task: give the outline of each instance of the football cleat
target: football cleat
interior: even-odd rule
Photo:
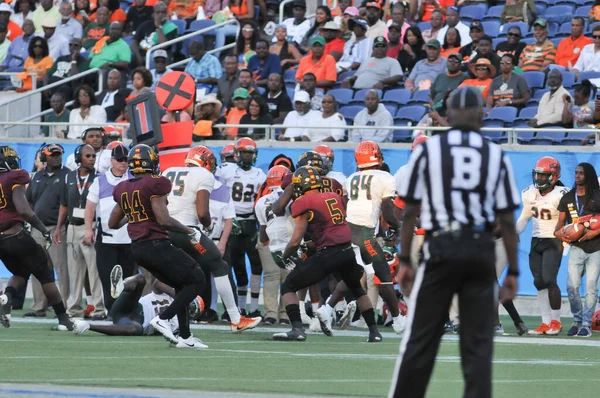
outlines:
[[[504,334],[504,329],[502,324],[499,324],[494,326],[494,330],[495,334],[499,334],[500,335]]]
[[[321,328],[319,320],[318,321],[317,317],[313,317],[315,318],[312,318],[309,328],[310,331],[319,333],[321,332]]]
[[[175,345],[176,348],[186,348],[201,349],[205,349],[209,347],[200,340],[192,335],[186,339],[184,339],[180,337],[178,337],[178,341]]]
[[[10,327],[11,323],[11,304],[8,299],[9,298],[5,294],[1,294],[3,295],[0,295],[0,323],[3,327],[8,328]]]
[[[305,326],[309,326],[311,324],[312,320],[312,318],[311,317],[307,315],[306,310],[304,303],[299,303],[299,306],[302,324]]]
[[[231,323],[231,327],[232,333],[239,333],[245,330],[252,329],[259,325],[262,320],[262,317],[251,317],[241,316],[240,321],[236,324]]]
[[[382,337],[380,333],[376,330],[374,331],[370,331],[369,333],[369,337],[367,341],[368,342],[380,342],[382,341]]]
[[[392,326],[394,330],[397,334],[401,335],[404,333],[406,326],[407,322],[407,318],[405,316],[399,315],[395,318],[393,320]]]
[[[354,300],[347,304],[347,305],[339,321],[339,329],[343,330],[347,329],[351,322],[353,318],[356,311],[357,305],[356,301]]]
[[[88,304],[85,309],[83,315],[84,319],[88,319],[91,318],[91,314],[95,309],[94,305]]]
[[[288,332],[282,332],[273,334],[272,338],[276,341],[306,341],[306,332],[302,329],[294,328]]]
[[[59,320],[59,324],[55,327],[51,330],[58,331],[71,331],[75,328],[73,323],[70,319],[66,319],[64,320]]]
[[[328,305],[323,305],[317,310],[315,315],[319,322],[322,332],[327,336],[333,336],[332,329],[332,320],[333,312]]]
[[[545,334],[548,335],[558,335],[562,330],[562,324],[560,321],[556,320],[552,320],[550,324],[548,329]]]
[[[529,330],[525,324],[526,323],[520,323],[515,325],[516,330],[518,335],[521,336],[525,334],[528,334]]]
[[[123,277],[123,271],[121,265],[115,265],[112,269],[110,274],[111,290],[111,297],[115,299],[119,297],[122,292],[124,288]]]
[[[88,322],[84,321],[74,321],[73,324],[73,334],[78,335],[80,335],[86,332],[90,329],[90,325]]]
[[[163,335],[166,340],[173,344],[178,344],[179,342],[178,338],[174,336],[169,321],[160,319],[158,315],[151,320],[150,325],[157,331]]]
[[[542,323],[538,328],[529,331],[528,334],[533,335],[541,335],[546,334],[546,333],[549,329],[550,328],[548,324],[544,323]]]
[[[356,321],[354,321],[350,323],[350,326],[358,328],[368,328],[368,326],[366,323],[366,322],[363,317],[361,317]]]

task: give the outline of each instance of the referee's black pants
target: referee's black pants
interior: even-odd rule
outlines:
[[[407,328],[400,347],[400,355],[397,361],[389,396],[396,398],[424,397],[432,371],[454,292],[459,295],[461,365],[465,382],[464,397],[482,398],[491,397],[491,384],[496,288],[494,241],[490,233],[485,232],[458,237],[427,237],[423,247],[423,263],[419,266],[410,298]]]

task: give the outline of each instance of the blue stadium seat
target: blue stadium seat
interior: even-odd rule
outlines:
[[[415,92],[414,93],[412,97],[409,101],[408,104],[412,105],[421,104],[426,104],[430,102],[429,92],[428,88],[427,90],[419,90]]]
[[[459,12],[461,21],[470,21],[479,20],[479,21],[483,19],[486,13],[486,8],[479,5],[470,5],[461,7]]]
[[[342,73],[338,75],[338,77],[337,81],[340,82],[341,82],[347,78],[354,75],[358,71],[354,70],[350,70]]]
[[[523,36],[524,36],[528,33],[529,28],[527,24],[523,22],[511,22],[503,25],[502,30],[499,35],[498,37],[506,37],[508,32],[510,28],[514,26],[518,26],[520,29]]]
[[[484,30],[485,34],[493,38],[495,38],[499,35],[500,31],[500,28],[501,24],[499,20],[484,20],[482,23]]]
[[[534,118],[537,113],[538,107],[536,106],[530,106],[532,107],[527,107],[522,109],[519,114],[519,115],[515,120],[513,124],[514,128],[519,126],[524,125],[524,127],[529,127],[526,123],[533,118]]]
[[[503,106],[505,107],[491,108],[488,115],[483,121],[501,121],[506,124],[512,124],[517,116],[517,108],[509,106]]]
[[[545,93],[549,91],[549,89],[547,88],[541,88],[543,89],[538,89],[534,90],[533,97],[529,100],[527,101],[526,106],[528,107],[533,106],[537,106],[542,97]]]
[[[363,89],[355,92],[354,96],[350,103],[352,105],[360,105],[364,106],[364,99],[366,95],[372,89]],[[377,89],[379,90],[376,90],[380,99],[382,96],[382,90]]]
[[[186,26],[186,21],[184,20],[177,19],[175,20],[171,20],[178,28],[178,35],[180,35],[184,34]]]
[[[527,72],[523,72],[522,75],[527,81],[529,87],[534,89],[537,88],[543,88],[544,86],[545,74],[542,72],[533,71],[529,71]]]
[[[340,108],[338,112],[345,118],[349,125],[351,125],[353,121],[356,116],[361,110],[366,108],[364,106],[354,105],[351,105]]]
[[[541,16],[549,22],[554,22],[561,23],[569,21],[573,15],[573,7],[566,5],[558,5],[547,8]]]
[[[580,82],[586,79],[595,79],[600,78],[600,72],[581,72],[579,76],[578,77],[578,82]]]
[[[412,134],[413,130],[393,130],[393,142],[412,142]],[[408,126],[408,124],[414,125],[414,123],[409,121],[405,119],[394,119],[394,126]]]
[[[397,112],[394,119],[402,120],[401,119],[410,121],[414,123],[418,123],[424,115],[426,111],[425,107],[418,105],[414,105],[412,106],[408,106],[400,107]]]
[[[187,33],[198,31],[212,26],[215,25],[215,22],[211,20],[196,20],[191,22],[190,27],[186,30],[186,34]],[[215,35],[214,30],[203,34],[210,35]]]
[[[127,1],[121,1],[120,4],[120,8],[126,13],[127,13],[129,9],[131,4]]]
[[[412,94],[411,90],[403,89],[393,89],[385,92],[382,101],[384,103],[392,103],[402,105],[406,105],[410,99]]]
[[[562,71],[563,83],[562,85],[567,89],[569,89],[573,87],[575,83],[575,77],[576,79],[575,73],[566,71]],[[544,87],[548,88],[548,84],[546,81],[546,86]]]
[[[494,49],[495,50],[499,44],[505,41],[506,41],[506,37],[497,37],[499,38],[494,38],[492,41],[492,45]]]
[[[557,6],[565,5],[565,6],[570,6],[572,14],[576,9],[577,7],[578,6],[576,0],[559,0],[554,4]]]
[[[567,138],[562,139],[561,144],[561,145],[580,146],[583,139],[587,139],[587,138],[590,134],[591,133],[572,131],[568,131],[566,137]]]
[[[422,32],[426,30],[431,29],[431,23],[429,22],[418,22],[417,25],[421,31]]]
[[[551,145],[555,144],[560,143],[565,136],[566,135],[565,131],[550,131],[544,128],[537,130],[535,136],[531,139],[530,143],[536,145]],[[561,128],[563,127],[557,126],[550,126],[547,128]]]
[[[289,69],[285,71],[283,76],[284,82],[289,83],[287,82],[295,83],[295,76],[297,71]]]
[[[384,105],[387,110],[389,111],[392,116],[396,114],[398,107],[396,104],[390,103],[385,103]]]
[[[133,36],[129,35],[123,37],[124,41],[129,45],[127,46],[131,46],[131,41],[132,43]]]
[[[585,18],[589,18],[589,14],[592,8],[592,6],[581,6],[577,8],[574,14],[574,16],[581,16]],[[586,25],[587,23],[589,21],[586,21]]]
[[[499,130],[492,130],[490,131],[482,130],[481,134],[496,143],[500,143],[500,140],[506,137],[506,132]],[[504,128],[504,123],[499,120],[484,120],[484,128]]]
[[[266,89],[263,87],[257,87],[258,92],[262,95],[265,93]]]
[[[336,102],[343,106],[344,105],[348,105],[351,101],[353,97],[354,93],[352,89],[344,88],[339,88],[337,89],[333,89],[328,92],[328,94],[330,94],[335,98]]]
[[[502,11],[503,11],[504,6],[502,5],[496,5],[498,6],[493,6],[489,8],[486,14],[483,19],[484,21],[491,20],[496,20],[500,21]]]
[[[549,39],[554,45],[557,49],[560,43],[564,38],[565,37],[554,37]]]
[[[548,6],[548,4],[544,3],[537,2],[535,3],[537,15],[539,15],[543,14],[543,13]]]
[[[533,137],[534,139],[535,133],[535,131],[523,131],[521,132],[517,132],[517,139],[518,143],[523,144],[528,144]],[[530,126],[524,121],[516,121],[513,127],[520,128],[530,128]]]
[[[295,92],[295,88],[293,87],[288,87],[286,84],[286,91],[288,95],[288,96],[292,102],[292,106],[294,106],[294,101],[293,103]]]
[[[527,45],[534,44],[535,42],[535,38],[533,37],[527,37],[529,38],[525,38],[521,40],[523,42],[527,44]]]
[[[571,24],[570,22],[566,22],[562,24],[561,24],[556,34],[555,33],[555,37],[560,37],[562,38],[567,37],[571,35]]]

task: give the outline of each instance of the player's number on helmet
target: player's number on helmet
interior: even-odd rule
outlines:
[[[166,174],[165,177],[171,181],[172,187],[172,192],[174,196],[182,196],[184,192],[185,188],[185,182],[184,178],[190,173],[187,171],[181,171],[177,173],[173,171]]]
[[[136,190],[132,193],[131,202],[129,197],[128,192],[123,192],[121,196],[121,207],[126,216],[128,217],[129,223],[139,222],[143,221],[148,220],[148,216],[140,198],[140,190]]]
[[[255,190],[254,184],[245,184],[246,189],[244,192],[244,184],[239,182],[235,182],[232,186],[232,197],[233,201],[238,202],[254,202]]]
[[[350,190],[349,194],[351,200],[357,200],[360,194],[360,190],[364,190],[367,200],[372,200],[371,191],[371,184],[373,175],[355,175],[350,182]]]

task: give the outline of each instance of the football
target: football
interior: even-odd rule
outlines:
[[[576,223],[577,224],[570,224],[566,226],[562,229],[563,234],[568,240],[572,242],[577,240],[581,238],[585,232],[585,228],[580,224]]]
[[[600,229],[600,215],[594,215],[589,221],[589,229],[593,230],[597,230]]]
[[[592,330],[596,331],[600,331],[600,309],[593,314],[592,321]]]

